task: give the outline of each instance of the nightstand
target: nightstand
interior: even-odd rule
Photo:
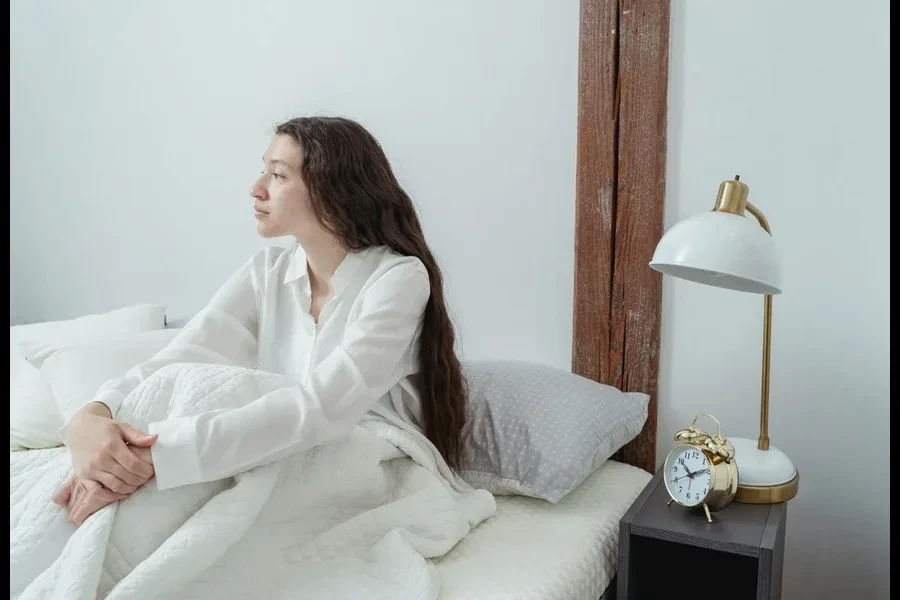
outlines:
[[[786,514],[786,504],[761,505],[733,503],[713,515],[713,523],[708,522],[702,509],[691,510],[674,503],[667,507],[670,497],[666,491],[660,470],[651,480],[620,521],[619,549],[617,577],[617,600],[654,599],[703,595],[740,599],[773,600],[781,598],[781,587]]]

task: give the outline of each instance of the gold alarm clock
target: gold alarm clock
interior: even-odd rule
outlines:
[[[721,435],[721,426],[716,418],[706,413],[699,413],[694,419],[691,425],[677,433],[674,438],[677,443],[667,455],[664,465],[663,475],[666,488],[671,498],[666,506],[674,502],[686,507],[693,508],[703,506],[708,521],[712,522],[711,512],[719,511],[727,506],[735,496],[738,484],[738,469],[734,458],[735,452],[733,444]],[[700,416],[706,416],[715,421],[718,427],[718,434],[713,437],[695,426]]]

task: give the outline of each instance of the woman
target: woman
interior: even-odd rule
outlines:
[[[155,475],[160,489],[223,478],[349,434],[366,413],[373,409],[412,430],[422,430],[453,470],[459,468],[466,389],[454,347],[454,330],[445,304],[441,273],[427,245],[412,202],[400,186],[378,141],[358,123],[340,118],[297,118],[279,125],[263,158],[265,167],[251,189],[258,231],[263,237],[293,236],[298,243],[290,249],[265,248],[229,279],[210,302],[160,354],[101,388],[95,401],[82,408],[65,427],[64,440],[71,453],[75,475],[54,495],[54,501],[69,508],[69,521],[78,524],[105,505],[126,497]],[[144,379],[166,364],[189,361],[240,365],[283,374],[299,384],[262,396],[245,407],[149,424],[149,435],[113,419],[124,398]]]

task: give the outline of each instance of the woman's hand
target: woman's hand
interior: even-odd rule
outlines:
[[[71,454],[75,476],[82,480],[92,480],[101,484],[110,491],[120,494],[130,494],[150,479],[154,472],[149,456],[149,449],[158,437],[141,432],[124,423],[111,420],[108,407],[100,403],[91,403],[74,415],[64,431],[64,441]],[[141,454],[146,460],[142,460],[136,454],[137,449],[146,449]]]
[[[80,526],[89,516],[109,504],[126,498],[127,494],[119,494],[106,489],[95,481],[80,478],[74,474],[66,483],[57,490],[53,497],[53,503],[66,507],[69,513],[68,522]]]
[[[97,482],[89,479],[83,479],[73,474],[54,494],[52,499],[54,503],[67,508],[69,514],[68,521],[79,526],[92,514],[109,504],[126,498],[130,495],[110,491]],[[132,451],[139,459],[152,465],[152,457],[150,448],[132,447]]]

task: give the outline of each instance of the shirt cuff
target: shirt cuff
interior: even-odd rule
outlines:
[[[203,481],[202,471],[196,445],[195,421],[197,417],[181,417],[149,424],[149,434],[158,434],[158,440],[150,447],[158,489],[163,490]]]
[[[114,389],[110,389],[101,393],[84,404],[95,401],[103,403],[108,407],[111,413],[111,418],[115,419],[118,412],[123,402],[125,396],[120,392]]]

